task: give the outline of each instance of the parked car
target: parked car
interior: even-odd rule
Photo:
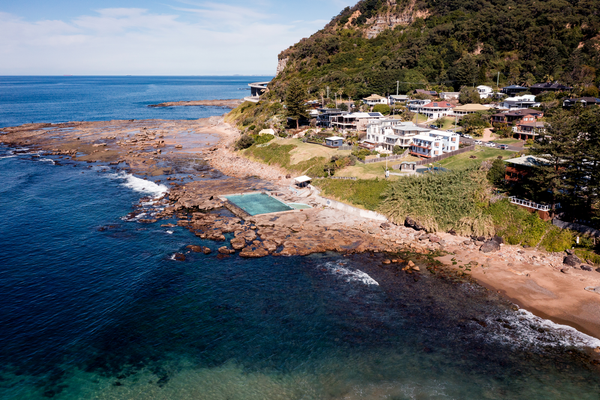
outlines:
[[[483,143],[483,142],[478,140],[474,142],[476,143],[474,144],[478,145],[482,145]]]
[[[496,144],[492,142],[487,142],[485,145],[485,146],[493,148],[496,147]]]
[[[498,146],[500,147],[499,148],[503,150],[507,150],[508,149],[508,145],[502,144]]]
[[[471,135],[467,134],[463,134],[463,137],[470,139],[474,139],[473,138]]]

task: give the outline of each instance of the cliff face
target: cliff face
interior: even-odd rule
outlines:
[[[279,54],[278,76],[271,85],[277,94],[281,94],[290,78],[299,77],[312,92],[326,87],[344,89],[346,95],[357,96],[395,92],[397,80],[401,82],[401,90],[429,87],[455,91],[463,85],[494,83],[499,71],[501,84],[518,84],[557,80],[567,84],[588,86],[599,84],[600,58],[600,0],[553,0],[549,1],[527,0],[515,1],[485,0],[362,0],[353,7],[347,7],[323,29]]]

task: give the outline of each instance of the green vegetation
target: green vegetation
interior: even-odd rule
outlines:
[[[478,136],[483,136],[484,130],[491,127],[490,121],[488,113],[481,112],[477,112],[473,114],[468,114],[461,118],[458,124],[463,128],[463,132],[471,135]]]
[[[369,210],[377,210],[380,206],[383,199],[382,194],[388,187],[390,183],[388,181],[376,179],[372,180],[360,180],[352,181],[326,179],[313,183],[320,188],[324,195],[332,198],[359,206]]]
[[[384,115],[389,115],[391,112],[391,107],[385,104],[378,104],[373,107],[373,112],[379,112]]]
[[[458,90],[462,87],[483,84],[493,86],[500,71],[500,85],[542,82],[558,80],[576,87],[577,95],[594,92],[600,81],[600,49],[598,36],[600,24],[600,14],[590,11],[600,9],[600,0],[515,1],[438,0],[405,1],[362,0],[354,6],[346,8],[322,30],[282,52],[278,58],[288,60],[286,69],[271,85],[272,92],[281,99],[291,78],[300,78],[312,93],[327,86],[344,89],[344,93],[354,99],[374,94],[396,93],[396,81],[400,81],[400,91],[404,93],[420,87],[441,91]],[[387,29],[367,39],[373,23],[378,16],[390,21],[390,17],[410,18],[411,23]]]
[[[498,140],[494,140],[494,142],[499,144],[514,145],[520,145],[524,142],[522,140],[516,139],[496,139]]]
[[[304,87],[299,79],[292,79],[287,88],[285,97],[286,115],[291,119],[296,121],[296,129],[299,129],[299,120],[303,118],[308,118],[308,112],[305,105],[307,95]]]
[[[396,181],[390,185],[383,194],[384,199],[379,210],[392,221],[400,224],[409,216],[416,220],[430,232],[454,230],[462,234],[490,235],[494,233],[494,228],[490,216],[483,213],[489,199],[492,187],[487,181],[485,171],[473,168],[432,175],[407,177]]]
[[[476,150],[453,156],[443,160],[436,164],[448,169],[454,170],[458,170],[481,165],[482,161],[494,160],[501,156],[504,159],[508,159],[513,157],[515,153],[504,150],[477,146]],[[473,160],[472,156],[476,157]]]
[[[506,165],[501,159],[497,159],[493,161],[492,166],[487,174],[487,178],[489,182],[493,185],[497,187],[503,184],[505,177]]]
[[[225,117],[225,121],[237,126],[245,133],[257,133],[264,129],[272,128],[280,132],[284,130],[287,122],[284,112],[283,103],[276,101],[262,101],[258,103],[245,102],[230,112]]]
[[[294,145],[281,145],[273,143],[267,146],[258,146],[254,145],[245,150],[245,154],[269,165],[277,165],[291,172],[308,175],[312,177],[321,177],[326,176],[326,166],[329,161],[326,157],[314,157],[308,160],[293,164],[291,162],[290,152],[297,147]]]

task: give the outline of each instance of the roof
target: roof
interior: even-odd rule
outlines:
[[[504,89],[525,89],[525,90],[529,88],[517,85],[511,85],[503,88]]]
[[[407,99],[410,97],[407,95],[390,95],[389,97],[393,99]]]
[[[379,100],[386,99],[386,98],[376,94],[373,94],[368,97],[367,97],[362,100]]]
[[[484,85],[481,85],[477,86],[477,89],[486,89],[493,90],[492,87],[491,87]]]
[[[441,102],[432,102],[422,106],[424,108],[454,108],[455,106],[448,102],[443,101]]]
[[[437,141],[435,140],[439,138],[432,137],[428,135],[417,135],[412,138],[414,140],[412,141],[416,140],[431,141],[429,142]]]
[[[440,95],[456,95],[456,96],[460,95],[460,92],[441,92]]]
[[[309,177],[305,175],[303,176],[301,176],[294,179],[295,182],[299,183],[303,183],[312,181],[312,178]]]
[[[458,136],[458,134],[453,132],[438,130],[433,130],[429,132],[430,137],[431,136],[440,136],[449,137]]]
[[[523,95],[521,96],[510,97],[505,99],[504,98],[504,102],[511,102],[509,101],[518,102],[522,102],[526,101],[535,102],[535,96],[533,95]]]
[[[454,108],[454,111],[486,111],[490,109],[489,107],[479,104],[468,104],[464,105],[458,106]]]
[[[550,83],[546,82],[548,83],[539,83],[535,84],[530,87],[532,89],[536,89],[555,90],[571,90],[574,88],[558,83]]]
[[[525,126],[537,128],[544,128],[548,125],[545,122],[537,121],[536,122],[532,122],[528,123],[519,124],[519,126]]]
[[[344,138],[343,137],[333,136],[331,137],[329,137],[324,140],[328,140],[335,141],[340,140],[344,140]]]
[[[570,99],[564,100],[567,102],[577,102],[596,103],[600,103],[600,99],[591,97],[581,97],[583,98]]]
[[[548,165],[549,161],[545,159],[539,157],[533,156],[527,155],[529,156],[524,156],[517,158],[506,160],[505,159],[505,163],[513,164],[522,166],[533,167],[543,165]]]

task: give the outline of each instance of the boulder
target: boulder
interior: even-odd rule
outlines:
[[[486,242],[481,246],[480,251],[484,253],[488,253],[495,252],[500,250],[500,244],[493,240],[490,240]]]
[[[593,268],[592,267],[588,265],[582,264],[580,267],[581,270],[588,271],[593,271]]]
[[[563,262],[564,264],[572,267],[576,267],[579,265],[581,265],[581,261],[577,256],[573,255],[568,255],[568,256],[564,258]]]
[[[413,229],[419,231],[424,231],[425,229],[421,224],[409,216],[408,216],[405,221],[405,226]]]
[[[415,265],[413,261],[408,261],[407,267],[408,266],[410,268],[411,268],[415,267]]]
[[[192,252],[197,253],[201,253],[203,252],[203,248],[202,246],[190,245],[186,247],[192,251]]]
[[[177,261],[185,261],[186,259],[185,255],[181,253],[177,253],[174,255],[174,259]]]
[[[565,274],[569,274],[571,273],[571,269],[569,268],[562,268],[560,271]]]
[[[567,249],[566,251],[567,255],[574,255],[574,251],[571,249]]]
[[[434,235],[430,235],[429,240],[432,243],[439,243],[441,239],[437,236]]]
[[[261,245],[252,245],[244,248],[240,254],[241,257],[250,258],[258,258],[267,256],[270,253]]]
[[[246,242],[244,238],[240,237],[236,237],[230,241],[232,248],[236,250],[240,250],[244,248],[246,246]]]
[[[479,236],[478,238],[477,236],[477,241],[481,242],[485,242],[486,240],[487,239],[483,236]]]
[[[223,246],[218,249],[218,252],[221,254],[227,255],[235,253],[235,250],[232,250],[225,246]]]
[[[386,265],[387,265],[391,264],[391,260],[387,259],[384,259],[382,263]]]
[[[212,250],[210,248],[206,247],[203,248],[203,252],[206,256],[207,255],[211,254]]]
[[[391,228],[391,224],[390,224],[386,222],[380,225],[380,228],[384,230],[387,230]]]
[[[501,237],[496,235],[492,238],[492,242],[493,241],[499,244],[504,244],[504,239]]]

